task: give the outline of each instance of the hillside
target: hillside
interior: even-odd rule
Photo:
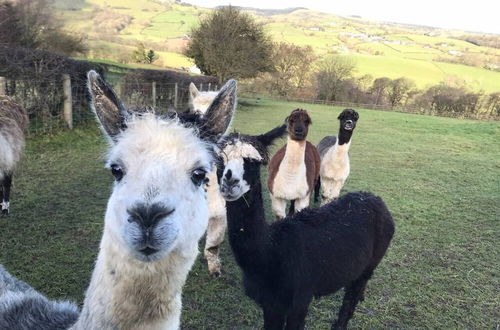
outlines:
[[[471,88],[488,92],[500,91],[500,49],[484,46],[472,40],[481,40],[483,36],[461,31],[450,31],[426,27],[371,21],[356,17],[343,17],[299,8],[273,11],[244,8],[261,22],[275,41],[285,41],[300,45],[311,45],[318,55],[334,53],[352,57],[357,65],[357,75],[371,74],[374,78],[385,76],[391,78],[405,76],[413,80],[421,88],[444,81],[466,84]],[[55,0],[55,6],[67,29],[87,36],[90,50],[89,57],[106,59],[125,63],[130,62],[130,55],[139,41],[158,52],[159,58],[155,65],[165,67],[189,67],[193,63],[181,53],[189,38],[190,30],[210,9],[165,1],[103,0]],[[484,44],[498,45],[498,41]],[[488,38],[495,40],[495,36],[489,34]]]

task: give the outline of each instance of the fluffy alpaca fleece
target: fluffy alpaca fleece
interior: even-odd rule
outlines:
[[[217,95],[218,91],[212,91],[200,92],[195,85],[191,82],[189,86],[189,99],[188,103],[191,114],[192,113],[203,115],[206,111],[214,99]]]
[[[219,248],[223,241],[227,227],[227,222],[225,202],[220,193],[220,189],[217,181],[216,166],[214,162],[212,171],[208,177],[209,181],[207,185],[207,195],[209,210],[209,217],[204,250],[204,255],[207,261],[209,273],[218,277],[221,273],[221,262],[219,256]],[[189,103],[190,113],[195,114],[204,115],[216,96],[218,92],[200,92],[192,82],[189,86]]]
[[[211,170],[213,143],[225,132],[231,121],[235,103],[236,81],[230,81],[223,88],[203,120],[191,117],[161,118],[149,113],[133,115],[125,109],[112,90],[96,73],[91,71],[89,75],[89,87],[95,112],[110,143],[107,161],[115,180],[105,215],[104,230],[96,263],[81,313],[76,321],[74,305],[62,303],[56,308],[45,298],[39,294],[28,297],[21,291],[34,292],[22,288],[22,285],[10,285],[14,281],[10,275],[0,276],[0,303],[10,306],[9,310],[0,308],[0,329],[66,329],[73,323],[70,329],[86,330],[113,329],[179,329],[182,289],[187,275],[198,253],[198,241],[207,228],[208,210],[204,188],[206,176]],[[35,327],[31,326],[34,319],[42,319]]]
[[[1,210],[2,214],[9,214],[10,192],[13,173],[16,165],[20,160],[25,144],[25,138],[24,133],[26,129],[28,121],[26,110],[18,104],[12,99],[6,96],[0,96],[0,196]]]
[[[269,164],[268,188],[271,194],[272,208],[277,218],[283,218],[286,214],[286,201],[291,199],[292,203],[290,209],[290,213],[306,208],[309,204],[311,193],[319,177],[320,159],[318,152],[314,146],[310,142],[306,141],[308,131],[308,127],[312,122],[306,110],[295,109],[286,120],[288,132],[288,137],[287,144],[283,147],[274,155]]]
[[[334,136],[326,136],[320,141],[317,147],[321,157],[320,178],[316,187],[315,197],[316,201],[321,186],[322,205],[338,198],[341,190],[350,172],[350,162],[348,152],[351,144],[353,132],[360,115],[353,109],[345,109],[338,116],[340,123],[338,138]]]
[[[363,300],[366,284],[385,254],[394,233],[394,222],[382,199],[367,192],[350,193],[338,200],[316,209],[306,209],[269,225],[265,218],[260,173],[260,167],[267,160],[267,148],[275,138],[280,136],[280,128],[259,136],[240,136],[231,134],[222,141],[221,150],[226,151],[226,144],[235,145],[244,138],[247,142],[248,155],[260,152],[260,157],[229,158],[225,160],[223,171],[219,171],[221,191],[227,203],[229,241],[236,260],[242,270],[245,293],[263,309],[265,329],[303,329],[309,306],[313,298],[332,294],[344,287],[345,292],[343,302],[333,329],[345,329],[356,308],[357,303]]]

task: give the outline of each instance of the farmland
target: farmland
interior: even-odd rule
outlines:
[[[391,78],[406,77],[413,80],[420,89],[442,82],[465,84],[474,90],[489,92],[500,91],[500,72],[484,69],[484,65],[500,65],[500,49],[479,46],[456,38],[467,33],[463,31],[451,31],[378,22],[299,9],[285,14],[267,15],[257,11],[251,12],[275,41],[284,41],[305,46],[311,46],[319,58],[329,53],[337,53],[352,57],[357,65],[356,76],[368,74],[375,78],[385,76]],[[81,0],[78,5],[65,0],[57,0],[56,4],[67,29],[87,36],[91,57],[123,62],[130,61],[130,54],[140,41],[160,54],[156,66],[177,68],[194,64],[182,54],[190,31],[209,10],[193,6],[167,2],[161,3],[153,1]],[[477,64],[463,65],[462,61],[468,61]]]

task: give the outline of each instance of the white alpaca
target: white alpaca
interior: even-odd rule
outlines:
[[[352,141],[352,135],[359,117],[358,113],[352,109],[344,109],[338,117],[340,124],[338,138],[334,136],[326,136],[320,141],[317,147],[321,157],[320,180],[315,188],[315,199],[316,201],[321,188],[322,201],[322,205],[337,199],[344,184],[350,172],[350,164],[348,152]]]
[[[200,114],[202,115],[205,114],[208,108],[218,93],[217,91],[212,91],[200,92],[197,88],[194,83],[191,82],[189,86],[189,108],[191,113]]]
[[[226,84],[207,112],[202,123],[197,126],[181,116],[164,118],[148,113],[133,115],[125,109],[112,90],[94,71],[89,72],[89,87],[95,112],[110,142],[106,165],[116,179],[108,203],[100,249],[82,310],[79,316],[75,305],[63,302],[51,302],[22,282],[15,279],[0,267],[0,329],[178,329],[180,321],[182,288],[188,273],[198,253],[198,241],[206,230],[208,218],[208,210],[204,188],[206,176],[211,170],[213,144],[226,130],[230,123],[235,105],[236,84],[234,80]]]
[[[219,248],[223,241],[227,227],[227,221],[225,204],[225,200],[221,195],[217,178],[217,169],[214,163],[213,168],[209,176],[209,183],[207,186],[207,197],[209,204],[209,218],[204,251],[204,255],[207,260],[209,273],[218,277],[221,273],[221,262],[219,256]],[[216,96],[218,92],[200,92],[193,83],[190,83],[189,90],[189,97],[190,113],[204,115]]]

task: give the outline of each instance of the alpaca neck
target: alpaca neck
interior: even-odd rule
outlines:
[[[288,136],[287,142],[286,149],[284,157],[282,161],[282,166],[292,171],[304,165],[305,154],[306,144],[306,140],[297,141],[292,139]]]
[[[350,144],[351,139],[353,132],[353,130],[346,130],[341,127],[339,131],[338,138],[338,143],[339,145]]]
[[[269,255],[268,249],[269,241],[268,233],[269,227],[265,219],[264,208],[262,198],[262,189],[260,181],[243,196],[236,201],[226,202],[229,239],[231,247],[235,256],[236,260],[245,273],[250,274],[255,272],[259,273],[268,268],[268,263],[267,259]]]
[[[77,322],[71,329],[77,330],[86,329],[175,329],[179,328],[179,320],[181,305],[181,291],[188,271],[194,261],[196,253],[192,256],[174,251],[160,261],[146,264],[124,253],[113,243],[117,238],[105,230],[100,250],[90,284],[87,291],[82,312]]]

